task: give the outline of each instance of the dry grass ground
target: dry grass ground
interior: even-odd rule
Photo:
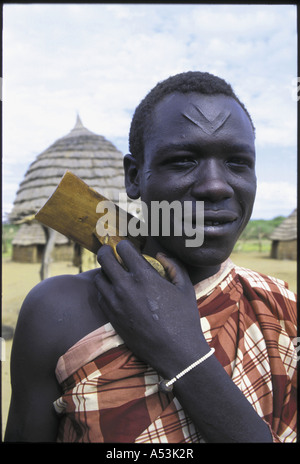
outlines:
[[[291,291],[297,292],[297,261],[281,260],[270,259],[268,253],[250,252],[238,252],[232,253],[231,258],[234,263],[241,266],[263,273],[270,276],[276,277],[288,283]]]
[[[22,302],[27,294],[39,281],[39,264],[29,264],[13,263],[8,259],[4,259],[2,266],[2,324],[5,325],[15,327],[18,315]],[[267,254],[260,254],[257,252],[240,252],[238,253],[233,253],[232,258],[235,263],[263,273],[277,277],[288,282],[291,290],[296,291],[296,275],[297,265],[296,261],[281,261],[269,259]],[[10,356],[12,340],[5,341],[4,348],[5,359],[2,363],[2,437],[5,429],[11,393],[10,386]],[[71,274],[77,274],[78,268],[72,266],[68,263],[52,263],[51,270],[52,275]]]

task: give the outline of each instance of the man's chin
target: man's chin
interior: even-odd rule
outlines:
[[[197,247],[189,247],[182,243],[176,243],[175,239],[167,241],[169,242],[164,243],[164,247],[169,254],[177,258],[187,267],[191,266],[197,268],[209,267],[211,266],[213,267],[221,265],[231,254],[233,247],[232,245],[222,246],[215,246],[215,244],[211,244],[205,243],[201,246]]]
[[[219,266],[228,259],[231,253],[213,253],[215,254],[204,252],[206,253],[196,253],[192,256],[185,255],[181,260],[188,267],[198,268],[209,267],[214,267]]]

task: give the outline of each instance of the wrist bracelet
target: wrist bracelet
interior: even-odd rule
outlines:
[[[171,392],[173,388],[173,384],[179,379],[194,368],[203,362],[207,359],[215,352],[215,348],[211,348],[211,350],[205,355],[198,360],[193,363],[174,377],[170,380],[164,380],[160,381],[159,386],[159,390],[166,393]]]

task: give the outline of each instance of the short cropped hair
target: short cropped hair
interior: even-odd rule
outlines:
[[[255,130],[251,117],[244,105],[238,98],[234,92],[230,84],[221,78],[206,72],[194,71],[189,71],[169,77],[165,80],[158,83],[144,98],[137,107],[132,119],[129,135],[129,149],[131,154],[137,159],[143,160],[144,152],[144,138],[146,129],[149,122],[154,108],[158,102],[162,100],[164,96],[175,92],[184,93],[196,92],[208,95],[222,94],[234,98],[243,109],[249,118],[254,132]]]

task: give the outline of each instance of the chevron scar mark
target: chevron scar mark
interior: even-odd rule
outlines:
[[[188,119],[204,131],[205,133],[210,135],[217,131],[219,128],[223,126],[226,121],[230,116],[230,111],[220,112],[215,119],[211,120],[206,117],[197,105],[191,105],[189,112],[182,113],[184,117]]]

